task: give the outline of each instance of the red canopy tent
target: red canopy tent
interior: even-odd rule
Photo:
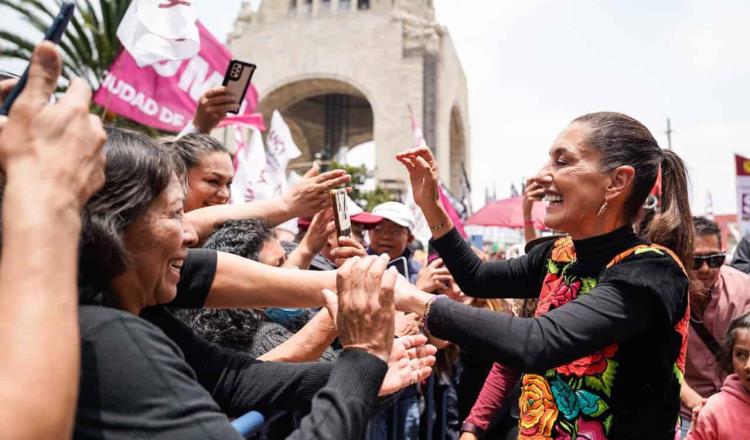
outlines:
[[[506,199],[497,200],[486,205],[469,218],[464,225],[491,226],[513,228],[524,228],[524,223],[522,205],[522,197],[514,197]],[[535,228],[540,230],[546,228],[543,222],[546,212],[546,208],[544,202],[535,202],[532,211],[532,219]]]

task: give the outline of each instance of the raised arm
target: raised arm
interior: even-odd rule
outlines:
[[[414,200],[423,213],[432,232],[432,243],[457,283],[467,295],[479,297],[509,297],[522,298],[537,296],[544,260],[542,253],[536,254],[534,259],[526,257],[516,260],[482,263],[456,231],[453,224],[439,200],[437,162],[428,147],[420,147],[399,153],[396,157],[405,167],[409,174]]]
[[[229,220],[235,220],[253,218],[262,218],[275,226],[293,218],[311,216],[321,210],[330,206],[330,199],[329,190],[346,184],[351,181],[351,176],[343,170],[334,170],[318,175],[318,168],[315,166],[307,172],[299,183],[277,198],[250,202],[211,206],[193,210],[184,215],[195,229],[200,243],[209,237],[218,226]]]
[[[99,120],[88,114],[91,91],[82,79],[73,80],[63,98],[54,105],[48,105],[48,98],[55,90],[62,63],[55,47],[49,43],[42,43],[33,54],[26,88],[15,103],[0,135],[0,159],[6,179],[2,204],[2,259],[0,263],[0,348],[0,429],[4,437],[17,439],[70,438],[75,411],[79,377],[80,347],[77,313],[78,294],[77,289],[78,238],[80,233],[80,209],[104,180],[104,158],[100,151],[106,137]],[[3,83],[0,88],[7,93],[9,83]]]

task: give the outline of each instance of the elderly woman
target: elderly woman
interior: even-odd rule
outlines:
[[[482,263],[457,233],[437,200],[437,166],[428,148],[412,149],[396,156],[409,170],[414,196],[432,229],[434,246],[465,293],[476,297],[540,298],[534,318],[518,318],[469,307],[414,290],[396,300],[401,308],[425,315],[425,327],[431,334],[469,348],[480,349],[499,362],[522,372],[519,439],[673,439],[678,416],[680,383],[684,366],[688,312],[688,279],[680,261],[691,261],[692,223],[687,198],[687,177],[681,160],[673,152],[661,150],[648,130],[635,119],[619,113],[593,113],[576,118],[557,138],[550,149],[550,159],[534,179],[543,186],[548,206],[545,222],[550,229],[566,232],[569,236],[541,243],[520,258]],[[661,212],[639,238],[631,227],[660,172],[662,176]],[[670,250],[657,244],[667,241],[674,247]]]
[[[147,136],[110,128],[106,147],[106,182],[86,206],[83,222],[80,273],[81,378],[74,438],[87,439],[240,439],[226,416],[235,417],[249,410],[298,409],[311,411],[291,438],[357,438],[362,435],[378,392],[391,393],[428,375],[433,350],[411,348],[425,343],[417,336],[393,344],[393,289],[396,273],[384,270],[388,260],[384,256],[350,260],[336,275],[339,295],[338,331],[344,350],[336,364],[288,364],[258,361],[250,356],[210,344],[171,315],[160,305],[177,301],[198,303],[224,289],[237,293],[236,279],[258,278],[261,285],[289,271],[267,267],[259,271],[254,262],[208,250],[187,250],[197,237],[183,217],[184,192],[169,155]],[[310,274],[308,284],[327,284],[319,281],[328,274]],[[220,296],[211,301],[227,306]]]
[[[325,208],[330,206],[329,190],[348,183],[352,178],[343,170],[333,170],[319,175],[317,165],[307,172],[300,182],[277,198],[250,202],[230,204],[230,188],[234,173],[231,155],[225,147],[210,135],[193,133],[164,144],[185,169],[188,189],[185,205],[186,218],[192,223],[201,242],[207,238],[218,226],[229,220],[262,217],[274,226],[293,218],[311,216]]]

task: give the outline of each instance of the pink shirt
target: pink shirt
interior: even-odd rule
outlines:
[[[746,390],[736,375],[732,374],[726,380],[720,392],[712,396],[700,412],[697,419],[688,436],[688,440],[747,440],[750,436],[750,391]]]
[[[729,266],[725,265],[721,267],[719,279],[711,291],[711,298],[702,317],[705,326],[721,345],[723,344],[728,326],[731,320],[750,311],[750,276]],[[719,391],[726,376],[712,352],[705,345],[698,334],[691,329],[689,333],[685,375],[688,385],[700,395],[707,398]],[[682,414],[690,420],[690,411],[683,405]]]

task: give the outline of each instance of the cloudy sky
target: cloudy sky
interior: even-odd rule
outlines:
[[[648,125],[662,146],[666,146],[666,118],[672,118],[673,147],[688,163],[693,185],[693,208],[698,214],[704,212],[710,191],[715,213],[736,212],[733,153],[750,156],[750,141],[747,134],[750,123],[750,29],[747,25],[750,2],[730,0],[711,2],[700,0],[640,0],[620,1],[574,0],[563,2],[551,0],[434,0],[438,21],[448,28],[468,78],[472,148],[472,183],[475,190],[475,208],[483,201],[484,187],[496,186],[498,198],[508,196],[511,181],[517,183],[537,169],[546,158],[549,145],[571,119],[588,112],[606,110],[625,112]],[[221,39],[231,30],[241,0],[196,0],[200,20]]]

